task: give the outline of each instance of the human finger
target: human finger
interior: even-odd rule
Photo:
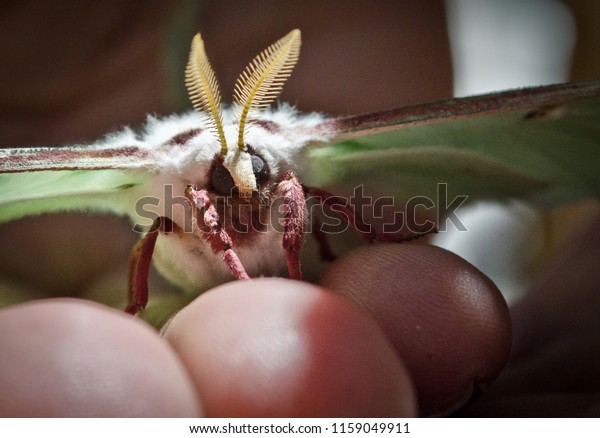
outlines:
[[[0,352],[0,417],[155,417],[196,416],[201,414],[201,408],[184,369],[169,346],[146,324],[121,312],[88,301],[71,299],[46,299],[8,307],[0,310]]]
[[[415,403],[412,385],[404,367],[380,329],[367,315],[345,300],[314,285],[282,279],[259,279],[223,285],[204,294],[178,314],[166,329],[166,338],[174,347],[190,373],[209,416],[237,416],[300,417],[317,416],[340,417],[411,416],[415,414]]]
[[[445,250],[432,246],[416,244],[378,244],[353,251],[334,261],[321,280],[322,285],[352,300],[370,312],[389,338],[408,369],[416,388],[420,413],[424,415],[439,414],[454,410],[463,404],[477,391],[484,390],[501,371],[508,357],[511,341],[511,324],[506,304],[497,288],[487,277],[463,259]]]

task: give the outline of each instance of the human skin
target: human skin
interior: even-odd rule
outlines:
[[[559,248],[533,281],[523,299],[513,305],[510,310],[514,333],[512,352],[506,367],[487,395],[463,411],[462,415],[489,416],[560,417],[569,416],[599,417],[600,413],[600,318],[598,318],[600,273],[597,268],[600,263],[600,205],[596,202],[591,205],[590,214],[582,222],[570,224],[574,230],[567,242]]]
[[[326,277],[339,276],[335,293],[318,286],[281,279],[266,279],[230,283],[208,291],[181,311],[167,327],[163,338],[139,321],[117,311],[82,300],[42,299],[0,310],[0,331],[16,335],[1,338],[0,414],[7,416],[246,416],[375,416],[402,417],[453,410],[469,398],[475,386],[491,382],[502,368],[510,347],[510,324],[507,309],[496,288],[485,276],[460,258],[441,249],[419,245],[378,245],[349,254],[332,267]],[[367,311],[364,305],[352,298],[359,283],[365,287],[360,290],[374,301],[386,300],[394,293],[400,294],[404,305],[397,309],[395,322]],[[397,271],[375,283],[360,275],[346,276],[344,270],[354,257],[366,257],[358,271],[369,273],[380,271],[382,259],[397,266]],[[416,357],[426,371],[412,375],[407,366]],[[443,382],[443,391],[431,391],[423,382]],[[422,327],[418,342],[414,342],[415,332],[406,327]],[[415,312],[415,307],[425,302],[428,312]],[[421,392],[417,407],[415,388]],[[425,286],[418,279],[430,276]],[[409,345],[404,350],[397,343]]]
[[[209,292],[190,305],[172,323],[163,338],[141,321],[87,300],[37,300],[0,310],[0,370],[0,415],[59,416],[182,416],[226,414],[231,406],[217,384],[223,380],[240,389],[236,410],[255,407],[274,415],[263,398],[255,405],[246,383],[262,384],[263,394],[272,394],[278,409],[300,407],[305,410],[285,414],[309,415],[311,395],[319,395],[319,415],[367,415],[447,414],[466,401],[474,388],[490,390],[459,412],[464,415],[597,415],[598,399],[597,299],[598,222],[560,252],[553,266],[542,274],[528,298],[512,309],[514,353],[497,381],[487,385],[503,365],[509,328],[506,309],[496,290],[474,267],[442,250],[414,245],[376,245],[342,257],[324,276],[324,288],[278,280],[233,283]],[[168,13],[165,2],[77,2],[47,2],[44,13],[34,13],[42,2],[20,2],[4,9],[1,44],[5,66],[0,87],[0,145],[6,146],[52,145],[91,140],[124,123],[139,124],[147,112],[174,112],[161,63],[161,26]],[[306,32],[301,63],[284,91],[286,99],[308,110],[325,110],[332,114],[369,111],[450,96],[449,58],[441,2],[429,2],[427,14],[392,1],[355,12],[346,1],[343,8],[307,8],[294,14],[294,23],[274,20],[284,27],[275,39],[297,26]],[[124,222],[74,215],[52,215],[2,225],[0,259],[3,278],[17,278],[33,288],[32,297],[82,294],[111,267],[124,265],[136,237]],[[258,50],[274,38],[266,38],[253,13],[233,16],[237,8],[221,11],[215,1],[205,13],[210,19],[201,28],[219,77],[226,84]],[[247,353],[254,366],[236,370],[219,347],[234,342],[257,346]],[[399,313],[396,321],[380,309],[388,300],[405,312],[425,299],[430,311]],[[436,325],[443,335],[473,347],[461,356],[434,336]],[[258,378],[265,369],[276,368],[287,384]],[[252,35],[253,40],[224,38],[222,30],[234,22],[237,35]],[[294,345],[298,341],[297,355],[305,360],[290,364],[280,360]],[[285,340],[263,354],[265,332]],[[428,339],[415,344],[415,326],[428,329]],[[422,35],[401,33],[419,18]],[[310,382],[311,392],[294,392],[293,382]],[[232,60],[242,64],[234,67],[229,57],[242,45],[249,53]],[[438,348],[428,368],[410,369],[425,363],[432,345]],[[242,303],[249,309],[232,322],[231,313]],[[429,394],[416,405],[415,390]],[[269,1],[252,9],[266,14]],[[382,273],[375,287],[369,287],[376,272]],[[409,54],[405,56],[365,56],[383,53]],[[206,363],[201,354],[209,354],[216,362]],[[347,397],[350,389],[361,397]],[[322,67],[335,66],[327,75]],[[350,28],[353,38],[343,38]],[[319,22],[309,12],[318,12]]]
[[[42,300],[0,310],[0,331],[13,335],[0,338],[2,369],[0,407],[1,415],[114,416],[233,415],[390,415],[405,416],[417,414],[413,388],[419,388],[419,378],[434,381],[447,372],[445,385],[456,400],[463,400],[476,384],[489,383],[504,364],[510,325],[504,305],[489,280],[466,262],[437,248],[413,245],[379,245],[348,254],[326,275],[347,278],[347,285],[337,284],[337,295],[312,285],[277,279],[234,282],[212,290],[189,305],[168,327],[164,338],[138,320],[106,307],[83,300]],[[489,393],[475,398],[461,415],[510,416],[597,415],[599,406],[597,289],[600,254],[597,229],[600,224],[599,215],[556,256],[523,301],[512,309],[514,352],[498,380],[489,386]],[[367,276],[346,277],[343,270],[357,260],[368,260],[358,272],[378,272],[382,263],[394,263],[399,272],[410,273],[403,286],[389,274],[372,283]],[[372,304],[389,298],[390,291],[407,294],[394,322],[374,312]],[[438,350],[428,374],[418,376],[409,372],[410,364],[433,345]],[[471,350],[457,357],[453,344],[443,345],[434,335],[436,326],[448,338],[453,332],[462,345],[474,345]],[[418,324],[432,334],[405,352],[394,346],[414,343],[414,333],[403,329]],[[424,295],[430,303],[424,317],[411,312],[410,306],[423,301]],[[431,394],[418,402],[421,411],[440,404]],[[356,284],[373,284],[373,290],[361,290]],[[428,278],[426,285],[413,283],[417,277]],[[452,309],[461,309],[462,317],[454,319]],[[369,300],[355,299],[359,289]],[[349,388],[361,397],[348,397]],[[448,403],[444,412],[459,406]],[[438,324],[448,318],[455,323]],[[246,346],[239,354],[234,347]],[[480,300],[464,300],[466,295]],[[472,379],[464,381],[465,371]]]

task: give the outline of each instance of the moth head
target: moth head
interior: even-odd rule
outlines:
[[[220,151],[217,158],[228,173],[234,185],[242,198],[249,198],[256,192],[267,167],[260,157],[253,154],[251,145],[247,145],[244,138],[247,130],[260,111],[269,107],[280,93],[286,79],[290,76],[299,56],[301,42],[299,30],[295,29],[256,56],[237,79],[234,89],[234,102],[238,131],[236,147],[228,147],[223,127],[220,90],[213,71],[205,52],[203,41],[198,33],[193,39],[186,71],[186,84],[193,106],[207,121],[210,128],[219,139]],[[226,181],[226,176],[220,168],[216,179]],[[213,185],[216,186],[213,174]]]

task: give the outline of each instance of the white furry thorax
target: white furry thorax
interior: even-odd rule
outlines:
[[[204,164],[209,164],[220,151],[220,146],[216,135],[212,129],[207,118],[196,112],[189,112],[181,115],[175,115],[164,118],[149,117],[145,126],[141,146],[155,154],[156,169],[148,169],[155,172],[182,176],[186,179],[197,179],[204,168]],[[305,145],[311,142],[327,140],[321,134],[317,135],[310,129],[327,119],[318,113],[301,114],[288,104],[283,104],[276,108],[262,112],[259,119],[252,122],[247,128],[245,134],[246,143],[265,160],[273,173],[277,173],[281,166],[294,166],[295,157]],[[238,122],[233,108],[226,108],[223,112],[223,126],[230,154],[237,148]],[[185,144],[173,145],[172,141],[185,132],[200,131],[186,140]]]
[[[158,201],[143,206],[143,213],[151,212],[156,216],[166,216],[181,227],[184,222],[185,211],[178,207],[172,210],[166,192],[181,200],[187,185],[191,185],[199,190],[210,188],[211,168],[221,149],[218,139],[206,118],[196,111],[164,118],[149,117],[141,136],[137,136],[129,129],[113,136],[112,140],[124,144],[134,143],[152,156],[149,181],[129,191],[127,202],[144,197]],[[275,109],[262,112],[260,118],[247,126],[244,138],[248,147],[263,159],[269,168],[271,184],[275,185],[287,169],[297,170],[297,159],[303,148],[310,143],[327,141],[323,134],[311,129],[326,119],[322,115],[314,113],[303,115],[288,105],[283,105]],[[197,290],[222,282],[232,276],[219,254],[214,253],[206,242],[193,233],[163,234],[158,238],[154,261],[160,272],[173,282],[188,290]],[[234,248],[250,275],[273,275],[286,265],[281,242],[282,236],[274,230],[255,236],[251,245],[238,245]],[[223,127],[229,152],[234,152],[237,147],[238,125],[234,110],[226,109],[223,113]],[[141,216],[129,207],[127,211],[133,221],[145,228],[151,224],[147,217]]]

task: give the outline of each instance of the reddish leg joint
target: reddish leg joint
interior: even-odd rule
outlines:
[[[284,227],[282,245],[286,252],[286,258],[290,279],[302,280],[300,260],[300,252],[303,246],[304,230],[307,215],[305,198],[303,189],[294,172],[288,169],[276,189],[282,198],[284,211],[283,224]]]
[[[327,206],[334,212],[341,216],[366,240],[370,242],[377,239],[376,233],[372,229],[371,225],[367,224],[354,210],[348,203],[348,200],[342,197],[336,196],[318,188],[307,187],[306,190],[309,196],[321,204]]]
[[[305,187],[305,191],[310,197],[323,205],[325,205],[345,219],[355,230],[360,235],[366,240],[370,242],[377,241],[400,242],[416,239],[432,232],[436,232],[435,228],[425,230],[421,233],[416,233],[401,235],[374,231],[371,225],[367,224],[361,217],[348,203],[347,199],[333,195],[323,190],[310,187]],[[324,235],[315,234],[321,249],[322,256],[326,259],[334,257],[330,252]]]
[[[226,264],[236,279],[250,279],[237,255],[232,248],[233,244],[230,235],[222,228],[218,213],[211,201],[206,190],[198,190],[190,185],[186,187],[185,194],[186,198],[197,208],[193,212],[199,236],[208,243],[215,254],[223,251],[223,259]],[[199,212],[203,213],[201,222],[197,216]]]
[[[236,279],[250,279],[237,255],[232,248],[232,240],[226,231],[221,227],[219,215],[207,194],[206,190],[196,190],[193,186],[188,186],[185,191],[185,196],[196,208],[192,210],[197,231],[201,238],[209,244],[214,253],[223,252],[223,259],[226,264]],[[159,232],[169,232],[173,230],[174,224],[169,218],[161,217],[156,219],[147,234],[137,242],[131,253],[130,259],[129,282],[129,299],[125,311],[131,314],[135,314],[146,307],[148,300],[148,279],[153,252],[155,247]],[[198,213],[202,213],[202,220],[198,220]]]
[[[153,223],[147,234],[138,241],[132,250],[129,263],[129,297],[125,312],[135,315],[139,311],[145,308],[148,301],[148,279],[152,257],[156,242],[159,232],[166,232],[172,230],[173,224],[171,220],[163,217],[159,217]]]
[[[321,228],[321,223],[319,219],[313,216],[312,221],[312,226],[311,230],[314,237],[317,243],[319,250],[319,256],[322,261],[326,261],[330,262],[335,260],[336,257],[332,250],[328,240],[326,234]]]

